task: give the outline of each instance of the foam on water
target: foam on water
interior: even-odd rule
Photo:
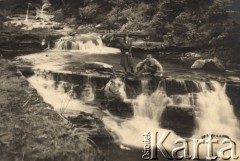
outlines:
[[[159,119],[161,116],[163,110],[167,104],[173,104],[174,102],[173,98],[167,97],[163,90],[156,90],[153,94],[149,95],[145,94],[141,94],[134,102],[134,117],[130,119],[126,120],[116,121],[117,120],[114,116],[110,115],[104,118],[103,120],[106,126],[114,135],[116,142],[131,147],[135,147],[143,149],[143,134],[147,132],[158,132],[161,136],[161,134],[171,132],[170,137],[166,140],[165,148],[171,151],[175,147],[180,147],[175,145],[175,141],[181,137],[177,135],[172,131],[167,129],[161,128],[160,125]],[[197,118],[199,126],[194,132],[193,136],[188,139],[190,143],[190,154],[193,154],[192,147],[193,145],[191,139],[200,139],[204,135],[209,134],[222,135],[226,135],[230,138],[237,143],[237,149],[240,148],[238,144],[240,143],[239,132],[239,125],[235,116],[233,112],[233,107],[232,107],[228,98],[225,93],[225,88],[221,86],[218,82],[212,82],[212,83],[216,91],[209,91],[204,83],[202,83],[203,88],[203,92],[199,93],[199,101],[197,105],[201,112],[201,115]],[[207,150],[207,146],[200,146],[200,157],[204,158],[208,155]],[[220,144],[223,138],[219,138],[219,144],[214,146],[213,152],[217,152],[220,148],[227,147]],[[185,100],[184,103],[188,102],[188,100]]]
[[[206,84],[202,84],[202,86],[204,90],[199,94],[198,105],[202,113],[198,119],[199,125],[199,127],[195,132],[196,135],[213,134],[223,134],[227,135],[231,138],[240,138],[239,135],[240,133],[239,124],[235,115],[233,111],[233,107],[230,102],[230,101],[225,92],[225,85],[221,86],[218,82],[212,81],[213,86],[216,90],[212,91],[207,90]]]
[[[98,47],[102,47],[104,46],[102,41],[99,35],[97,34],[84,34],[80,35],[70,36],[63,37],[56,41],[55,46],[55,50],[85,50],[92,49]]]
[[[75,115],[79,114],[80,111],[91,113],[96,107],[91,106],[84,104],[85,103],[79,100],[81,99],[74,99],[74,94],[72,90],[67,91],[63,88],[67,85],[63,82],[58,82],[58,84],[50,78],[48,76],[46,77],[43,76],[42,73],[36,73],[35,75],[29,78],[28,79],[28,80],[31,84],[38,92],[43,98],[46,103],[48,103],[53,106],[55,110],[66,115],[74,114]]]

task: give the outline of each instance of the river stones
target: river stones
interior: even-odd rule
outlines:
[[[167,105],[162,114],[162,116],[160,120],[161,126],[164,126],[162,127],[170,129],[178,133],[186,133],[191,134],[197,125],[196,122],[195,117],[196,117],[194,109],[192,106],[185,105]]]
[[[71,123],[75,125],[75,127],[83,127],[84,125],[84,128],[88,129],[99,128],[104,127],[103,123],[102,122],[99,118],[95,118],[93,115],[93,114],[86,113],[84,112],[79,112],[81,113],[77,116],[69,116],[68,119]]]
[[[191,69],[200,69],[214,71],[225,72],[225,68],[221,61],[217,58],[212,58],[214,59],[206,59],[196,60],[191,67]]]
[[[106,109],[113,115],[124,118],[132,117],[134,115],[134,111],[132,102],[130,101],[117,101],[113,100],[115,101],[106,101],[102,102],[102,108],[105,109]]]
[[[195,61],[201,58],[201,54],[193,52],[188,52],[186,53],[181,55],[180,59],[181,61],[182,62],[187,65],[191,66]]]
[[[85,68],[86,70],[90,70],[105,71],[112,71],[113,67],[113,66],[106,63],[98,62],[85,62]]]

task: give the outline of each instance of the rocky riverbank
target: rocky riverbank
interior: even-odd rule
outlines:
[[[33,53],[42,51],[48,47],[47,41],[51,43],[49,44],[53,46],[54,41],[62,36],[60,33],[52,32],[54,31],[47,31],[47,33],[45,29],[38,29],[27,31],[29,30],[21,30],[20,28],[16,27],[9,27],[5,26],[5,27],[1,29],[0,36],[0,45],[1,47],[0,51],[0,55],[4,57],[5,58],[13,58],[20,55]]]
[[[90,143],[92,143],[86,134],[87,130],[81,129],[77,134],[75,129],[74,131],[73,125],[64,119],[57,113],[52,108],[49,104],[44,103],[43,99],[39,96],[37,92],[17,70],[10,62],[4,59],[0,59],[1,72],[0,81],[0,123],[1,121],[0,130],[0,161],[25,160],[29,160],[33,161],[36,160],[59,161],[72,160],[76,161],[83,160],[81,161],[92,160],[100,160],[101,155],[98,149]]]

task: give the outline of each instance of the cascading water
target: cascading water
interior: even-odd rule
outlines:
[[[41,70],[70,73],[75,72],[85,71],[84,66],[85,61],[97,62],[98,59],[104,59],[102,61],[110,61],[102,57],[106,55],[113,55],[118,54],[121,50],[114,48],[104,46],[100,37],[100,35],[96,34],[82,34],[84,35],[72,36],[64,37],[56,41],[54,49],[46,50],[44,52],[26,55],[17,57],[16,60],[22,64],[32,64],[34,69],[41,69]],[[47,40],[43,38],[42,45],[46,45],[47,42],[49,47],[49,42],[45,41]]]
[[[126,120],[119,122],[117,118],[113,116],[103,118],[103,122],[105,123],[107,129],[108,129],[114,133],[116,135],[114,135],[116,142],[127,145],[128,146],[140,148],[143,146],[142,141],[142,136],[146,131],[150,131],[155,132],[160,130],[161,131],[170,131],[168,130],[164,130],[159,128],[159,123],[158,119],[161,115],[162,111],[167,103],[171,100],[167,97],[164,92],[158,90],[151,94],[152,95],[143,94],[139,95],[135,101],[133,101],[134,112],[134,116],[132,119]]]
[[[81,100],[84,102],[89,102],[94,100],[95,99],[94,90],[92,86],[91,77],[92,76],[88,75],[87,82],[84,86],[84,88],[81,93]]]
[[[142,90],[142,94],[139,95],[136,99],[133,104],[134,110],[134,116],[139,117],[137,116],[147,117],[156,121],[156,123],[159,119],[162,113],[163,108],[169,103],[170,99],[170,98],[167,97],[166,92],[161,89],[157,89],[155,92],[150,95],[149,94],[149,80],[141,80]],[[155,108],[158,107],[160,108]]]
[[[34,4],[32,6],[32,3],[28,3],[26,12],[25,17],[19,16],[17,14],[17,17],[9,17],[9,21],[4,22],[4,25],[7,26],[11,25],[20,27],[21,29],[25,30],[29,30],[42,28],[51,30],[53,28],[57,26],[57,27],[61,25],[59,22],[51,21],[54,17],[54,15],[50,15],[50,14],[46,12],[46,9],[50,7],[52,5],[47,1],[48,0],[44,1],[42,6],[41,8],[37,8]],[[34,7],[36,10],[36,16],[34,20],[32,17],[33,16],[30,16],[30,6],[33,10]],[[64,33],[69,32],[69,29],[67,32],[66,29],[62,30],[61,29],[61,34],[66,34]],[[56,31],[58,31],[57,29]]]
[[[41,19],[42,21],[40,22],[44,23],[44,21],[49,21],[55,16],[51,15],[48,15],[45,10],[51,6],[51,4],[47,1],[49,0],[47,0],[43,2],[43,4],[40,9],[37,9],[36,15],[36,19]]]
[[[142,92],[144,94],[148,94],[149,91],[148,86],[149,80],[145,79],[147,80],[141,80]]]
[[[80,111],[91,113],[95,108],[96,107],[86,105],[79,99],[75,99],[75,93],[74,89],[78,86],[65,82],[54,81],[51,77],[52,76],[40,71],[36,71],[34,75],[28,78],[28,80],[31,84],[38,92],[43,98],[45,102],[51,104],[54,108],[57,111],[61,114],[68,115],[75,115],[79,114]]]
[[[150,95],[142,94],[138,96],[134,103],[134,118],[127,120],[123,120],[115,121],[118,119],[113,116],[105,117],[103,120],[107,128],[115,134],[114,136],[117,142],[132,147],[137,147],[142,149],[143,145],[143,134],[147,132],[157,132],[161,134],[164,132],[166,133],[171,132],[171,134],[167,141],[166,140],[165,148],[171,151],[172,149],[176,147],[175,141],[181,137],[177,135],[171,130],[166,129],[162,128],[159,121],[162,114],[162,112],[167,105],[177,104],[181,109],[181,106],[185,106],[187,104],[191,105],[191,101],[189,101],[189,97],[185,96],[180,98],[185,100],[175,103],[174,97],[168,97],[165,93],[164,88],[160,88]],[[213,81],[212,85],[215,89],[215,91],[210,90],[205,83],[201,83],[202,88],[202,92],[198,93],[198,102],[194,104],[198,107],[201,112],[200,116],[197,117],[198,123],[198,128],[194,132],[191,138],[200,138],[204,135],[208,134],[225,135],[237,142],[239,142],[240,138],[238,137],[240,133],[239,132],[240,127],[234,114],[233,109],[228,98],[225,93],[225,88],[218,83]],[[206,149],[208,148],[203,146],[203,148],[200,148],[200,157],[206,158],[207,154]],[[215,149],[219,150],[217,145]],[[190,152],[192,155],[192,151],[190,148]]]
[[[25,19],[25,21],[28,21],[29,17],[29,8],[31,4],[32,3],[28,3],[26,14]]]
[[[233,108],[225,92],[225,86],[226,85],[222,86],[217,82],[213,81],[211,82],[215,90],[210,91],[206,85],[207,84],[202,84],[203,90],[203,92],[199,93],[198,96],[198,106],[201,111],[202,114],[199,116],[198,120],[199,124],[199,128],[195,130],[195,134],[202,135],[211,133],[214,134],[223,134],[227,135],[231,138],[239,138],[240,131],[239,124],[238,124],[236,116],[234,115]]]
[[[107,47],[105,47],[100,36],[100,35],[93,33],[91,34],[83,34],[79,35],[62,37],[55,42],[55,45],[54,50],[57,51],[66,51],[83,52],[89,54],[116,54],[120,53],[120,50],[115,48]]]
[[[55,45],[55,49],[58,50],[86,50],[95,48],[99,47],[103,47],[103,43],[101,39],[101,38],[96,36],[92,37],[92,35],[81,35],[77,36],[71,36],[60,38],[60,39],[56,41]]]

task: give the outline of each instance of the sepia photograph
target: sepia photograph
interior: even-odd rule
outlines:
[[[189,161],[193,160],[206,161],[240,161],[240,4],[240,0],[0,0],[0,161],[133,161],[156,160],[162,161],[175,160]]]

